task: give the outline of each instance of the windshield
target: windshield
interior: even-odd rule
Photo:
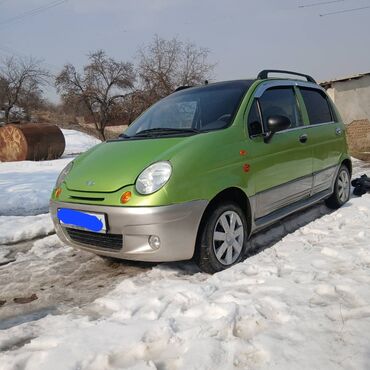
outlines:
[[[199,88],[192,88],[175,93],[161,100],[155,104],[137,119],[124,133],[127,138],[141,133],[154,132],[158,134],[163,133],[177,133],[182,132],[193,133],[205,131],[215,130],[227,127],[232,121],[238,107],[247,89],[246,84],[230,84],[226,85],[216,85]]]

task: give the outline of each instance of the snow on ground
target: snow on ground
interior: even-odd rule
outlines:
[[[367,369],[370,361],[370,252],[369,248],[370,228],[370,194],[359,198],[353,198],[340,210],[330,214],[324,205],[319,205],[288,219],[256,237],[252,245],[265,245],[283,238],[272,246],[228,270],[211,276],[198,272],[192,263],[174,264],[163,264],[125,279],[111,292],[78,309],[73,309],[63,314],[54,313],[33,321],[28,320],[20,325],[7,325],[8,329],[0,331],[0,369],[123,369],[276,369],[280,370],[299,369]],[[62,246],[51,236],[34,243],[27,254],[55,263],[58,255],[61,262],[72,249]],[[35,270],[30,276],[33,283],[45,272],[37,264],[29,268]],[[18,262],[26,270],[27,255]],[[10,263],[0,269],[11,269]],[[68,256],[73,271],[72,255]],[[59,275],[55,280],[67,278]],[[41,297],[47,293],[37,291]]]
[[[74,158],[70,158],[48,161],[42,161],[38,162],[28,161],[0,163],[0,216],[9,216],[34,215],[48,212],[48,205],[51,193],[58,175],[63,168]]]
[[[67,157],[56,161],[0,163],[0,245],[0,302],[0,370],[21,369],[159,369],[313,369],[367,369],[370,361],[370,258],[370,195],[352,199],[341,209],[332,213],[322,204],[290,217],[254,237],[250,243],[259,253],[228,270],[211,276],[199,272],[192,262],[153,265],[124,262],[120,263],[106,262],[94,255],[65,246],[53,235],[31,240],[49,234],[51,225],[46,213],[50,194],[59,171],[69,162],[79,144],[82,152],[90,145],[80,133],[66,132]],[[356,176],[368,172],[368,168],[363,162],[354,161]]]
[[[66,142],[66,147],[63,156],[74,155],[84,152],[101,142],[100,140],[87,134],[78,131],[72,130],[62,129]]]
[[[0,162],[0,216],[14,216],[35,215],[48,212],[48,206],[50,195],[60,171],[73,159],[70,154],[82,153],[99,142],[99,140],[77,131],[69,130],[63,130],[66,141],[66,148],[65,155],[68,157],[56,160],[35,162],[33,161],[9,162]]]
[[[25,240],[29,240],[41,236],[45,236],[54,232],[54,227],[49,213],[32,216],[0,216],[0,245],[5,244],[12,244],[21,241]]]

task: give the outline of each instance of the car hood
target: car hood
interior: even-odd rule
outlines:
[[[80,156],[74,161],[74,165],[71,171],[68,175],[65,181],[68,189],[76,191],[101,192],[113,192],[125,186],[134,184],[139,174],[148,166],[156,161],[165,160],[169,160],[175,148],[185,141],[191,139],[190,135],[189,137],[165,138],[141,140],[117,140],[100,144]]]

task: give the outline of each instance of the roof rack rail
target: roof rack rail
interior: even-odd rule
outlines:
[[[193,87],[194,86],[183,85],[185,86],[180,86],[176,88],[173,92],[176,92],[186,89]]]
[[[316,82],[311,76],[304,74],[290,71],[282,70],[263,70],[258,74],[257,79],[267,79],[269,73],[277,73],[294,75],[304,77],[306,78],[308,82],[311,82],[316,84]]]

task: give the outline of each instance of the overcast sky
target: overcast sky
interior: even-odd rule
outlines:
[[[61,0],[0,0],[0,55],[32,55],[43,59],[47,67],[56,73],[67,61],[81,66],[86,60],[86,53],[102,48],[111,56],[127,61],[134,59],[137,48],[151,41],[154,34],[168,39],[176,36],[182,40],[193,42],[210,50],[210,62],[216,62],[215,79],[220,80],[253,77],[263,68],[289,69],[308,73],[320,80],[370,71],[370,9],[320,17],[321,14],[362,7],[370,6],[370,0],[341,0],[324,5],[300,8],[299,6],[314,4],[325,0],[139,0],[69,0],[58,5]],[[43,11],[24,14],[47,4],[56,6]]]

